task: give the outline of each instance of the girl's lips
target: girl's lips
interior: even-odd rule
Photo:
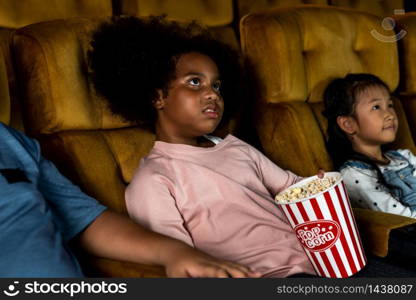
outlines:
[[[211,107],[211,105],[203,109],[203,114],[204,114],[210,118],[219,118],[220,115],[218,107],[212,105]]]
[[[392,131],[394,132],[396,129],[396,127],[394,126],[387,126],[389,127],[384,127],[383,130]]]
[[[219,113],[215,111],[204,111],[204,114],[211,118],[217,118],[219,117]]]

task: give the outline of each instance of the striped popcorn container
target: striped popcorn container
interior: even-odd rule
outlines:
[[[345,278],[351,276],[361,270],[366,265],[366,259],[351,207],[348,195],[343,182],[341,174],[337,172],[327,172],[324,177],[331,176],[337,178],[336,182],[327,189],[312,196],[286,203],[276,202],[284,212],[296,235],[318,275],[323,277],[338,278]],[[316,175],[305,179],[289,187],[289,189],[296,187],[307,185],[309,182],[318,178]],[[280,195],[286,191],[281,191]]]

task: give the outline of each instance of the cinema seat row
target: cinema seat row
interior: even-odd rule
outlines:
[[[351,72],[371,72],[382,78],[396,94],[398,99],[395,103],[401,125],[395,147],[415,150],[416,126],[416,58],[416,12],[395,16],[397,24],[393,30],[383,27],[383,16],[326,5],[306,5],[294,7],[280,7],[252,13],[242,18],[239,25],[238,46],[248,58],[259,87],[251,102],[250,114],[243,114],[228,130],[250,141],[252,133],[246,135],[242,128],[253,127],[261,150],[278,165],[304,176],[313,175],[319,167],[330,171],[333,166],[324,146],[326,125],[321,113],[323,88],[330,79]],[[9,44],[2,44],[0,56],[0,120],[25,131],[29,135],[38,139],[46,156],[57,164],[60,170],[87,193],[118,212],[125,213],[124,192],[140,159],[150,150],[154,138],[153,134],[121,120],[110,113],[102,100],[95,93],[91,84],[86,56],[91,33],[99,22],[107,18],[101,16],[69,18],[65,18],[31,25],[8,32]],[[414,219],[361,209],[354,209],[367,252],[386,257],[389,249],[389,237],[392,230],[416,223]],[[164,270],[159,267],[146,266],[83,256],[83,266],[89,276],[142,277],[164,277]],[[386,37],[391,37],[403,30],[406,36],[396,42],[384,42],[373,37],[374,30]],[[140,1],[136,0],[118,8],[140,8]]]
[[[19,102],[13,100],[17,98],[14,71],[11,62],[10,51],[11,37],[16,29],[35,23],[57,19],[66,19],[76,17],[96,18],[120,15],[132,15],[140,17],[151,15],[165,14],[172,19],[184,21],[195,19],[209,27],[218,38],[239,49],[239,22],[244,15],[256,11],[305,4],[331,5],[337,7],[347,7],[385,17],[393,14],[396,9],[404,9],[411,0],[368,0],[364,1],[348,0],[259,0],[255,1],[247,0],[122,0],[51,0],[47,1],[41,0],[1,0],[0,5],[0,47],[5,57],[11,102],[11,125],[19,129],[24,130],[20,114]]]

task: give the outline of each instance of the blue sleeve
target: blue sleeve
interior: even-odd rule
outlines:
[[[74,237],[82,231],[102,213],[106,208],[94,199],[88,196],[61,174],[51,162],[40,156],[39,169],[39,181],[38,185],[40,191],[48,202],[53,212],[54,222],[58,227],[62,234],[65,241],[68,241]]]
[[[100,204],[94,199],[88,196],[61,174],[53,164],[42,157],[39,144],[36,140],[29,138],[22,133],[12,128],[0,123],[0,130],[2,126],[9,134],[3,137],[7,140],[16,155],[18,160],[26,167],[25,171],[36,177],[37,188],[42,195],[46,200],[52,211],[53,221],[61,232],[66,242],[71,239],[83,230],[103,212],[106,208]],[[38,174],[37,176],[32,174]]]
[[[24,148],[26,153],[31,156],[34,160],[38,162],[40,158],[40,147],[38,142],[34,139],[32,139],[28,137],[21,132],[20,131],[8,126],[1,124],[3,128],[7,130],[8,134],[9,134],[14,138],[13,141],[17,141]],[[18,151],[17,149],[14,150]]]

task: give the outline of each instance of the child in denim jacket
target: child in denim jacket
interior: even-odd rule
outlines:
[[[416,218],[416,157],[408,150],[396,150],[384,151],[384,145],[395,141],[398,125],[398,121],[388,86],[379,78],[370,74],[350,74],[345,77],[333,80],[326,89],[324,95],[325,109],[324,114],[328,121],[328,150],[336,166],[342,173],[349,193],[354,206],[360,207]]]

